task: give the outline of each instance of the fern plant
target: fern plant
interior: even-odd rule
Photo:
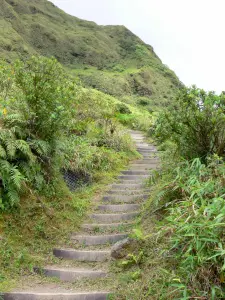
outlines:
[[[9,129],[1,128],[0,135],[0,191],[0,208],[3,209],[8,208],[14,205],[19,202],[19,193],[23,186],[26,181],[26,177],[23,171],[20,167],[19,162],[25,162],[27,164],[35,160],[30,147],[26,141],[19,139],[17,139],[13,129]]]

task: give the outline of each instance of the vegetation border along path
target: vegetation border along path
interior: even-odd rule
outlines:
[[[35,268],[35,272],[48,277],[53,277],[63,281],[75,283],[81,280],[95,280],[99,278],[110,276],[108,272],[108,267],[111,256],[111,245],[128,237],[135,219],[139,215],[143,201],[148,197],[148,190],[146,190],[144,181],[150,176],[150,170],[156,168],[158,164],[158,160],[155,147],[144,142],[144,137],[142,133],[135,131],[131,131],[131,135],[136,144],[137,149],[143,158],[132,163],[126,171],[122,171],[122,175],[118,176],[118,181],[112,185],[106,195],[102,199],[102,203],[97,206],[95,212],[89,215],[87,222],[81,226],[81,233],[71,235],[71,248],[61,248],[53,249],[53,253],[56,257],[61,259],[58,264],[44,267],[43,269]],[[108,298],[113,291],[102,291],[98,292],[94,291],[74,292],[73,289],[68,290],[60,285],[52,283],[24,289],[4,294],[3,299],[6,300],[55,299],[77,299],[82,300],[86,299],[95,300],[103,300]],[[76,267],[70,265],[70,261],[78,263]],[[101,267],[99,270],[99,263]]]

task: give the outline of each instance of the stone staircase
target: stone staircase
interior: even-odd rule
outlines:
[[[135,218],[141,213],[143,201],[149,197],[150,190],[145,187],[145,181],[150,175],[152,170],[157,168],[159,163],[155,147],[144,142],[144,137],[141,132],[131,131],[130,133],[137,146],[137,149],[144,158],[134,161],[130,164],[128,170],[124,171],[118,177],[118,181],[111,185],[106,195],[102,198],[102,202],[96,207],[96,211],[88,216],[87,222],[81,226],[81,233],[77,234],[72,234],[71,239],[72,248],[59,248],[53,249],[54,256],[61,259],[62,263],[54,266],[47,266],[42,269],[35,268],[35,272],[50,277],[56,277],[62,281],[73,282],[83,279],[95,279],[110,276],[107,271],[107,265],[110,259],[110,246],[118,241],[126,238],[129,234],[133,225],[135,224]],[[44,286],[44,287],[34,288],[30,291],[18,291],[7,293],[3,296],[3,300],[106,300],[111,291],[93,292],[76,292],[57,286],[52,287]],[[94,263],[98,264],[100,262],[104,266],[102,270],[92,266],[86,267],[88,263]],[[74,267],[68,267],[67,260],[77,261],[79,268]]]

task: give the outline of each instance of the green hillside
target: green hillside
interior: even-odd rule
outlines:
[[[176,95],[177,87],[181,84],[176,76],[167,66],[163,65],[151,46],[146,44],[129,30],[123,26],[99,26],[93,22],[85,21],[69,15],[65,13],[50,2],[43,0],[0,0],[1,9],[0,14],[0,58],[10,62],[18,58],[26,58],[33,54],[37,54],[50,57],[54,56],[64,65],[73,71],[74,74],[79,76],[85,86],[95,88],[109,94],[120,98],[125,102],[141,105],[152,108],[156,105],[162,105],[167,103]]]

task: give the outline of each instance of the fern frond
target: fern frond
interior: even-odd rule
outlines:
[[[8,197],[10,201],[10,205],[13,206],[18,203],[20,199],[19,196],[19,195],[16,189],[11,187],[10,185],[7,192],[7,197]]]
[[[15,114],[9,114],[5,116],[5,121],[6,123],[12,125],[10,126],[19,125],[26,125],[26,123],[22,115],[17,113],[13,113]]]
[[[2,159],[6,158],[6,152],[2,145],[0,145],[0,158],[4,158]]]
[[[41,140],[33,140],[29,143],[30,145],[30,147],[36,151],[40,155],[48,155],[51,148],[48,142]]]
[[[13,158],[15,156],[16,152],[16,141],[13,139],[9,139],[5,141],[7,156],[10,156],[8,157]]]
[[[0,142],[1,140],[3,144],[4,143],[9,139],[13,139],[14,138],[14,134],[13,134],[12,130],[7,129],[3,128],[1,128],[0,133]]]
[[[21,189],[21,185],[22,183],[25,179],[25,178],[17,168],[18,167],[14,167],[11,169],[10,176],[10,181],[13,183],[17,190],[20,190]]]
[[[0,173],[6,174],[10,174],[11,168],[12,167],[10,163],[6,160],[2,160],[1,158],[0,163]]]
[[[28,143],[26,141],[22,140],[16,140],[15,144],[17,149],[21,151],[25,156],[29,157],[30,160],[35,161],[35,158]]]

